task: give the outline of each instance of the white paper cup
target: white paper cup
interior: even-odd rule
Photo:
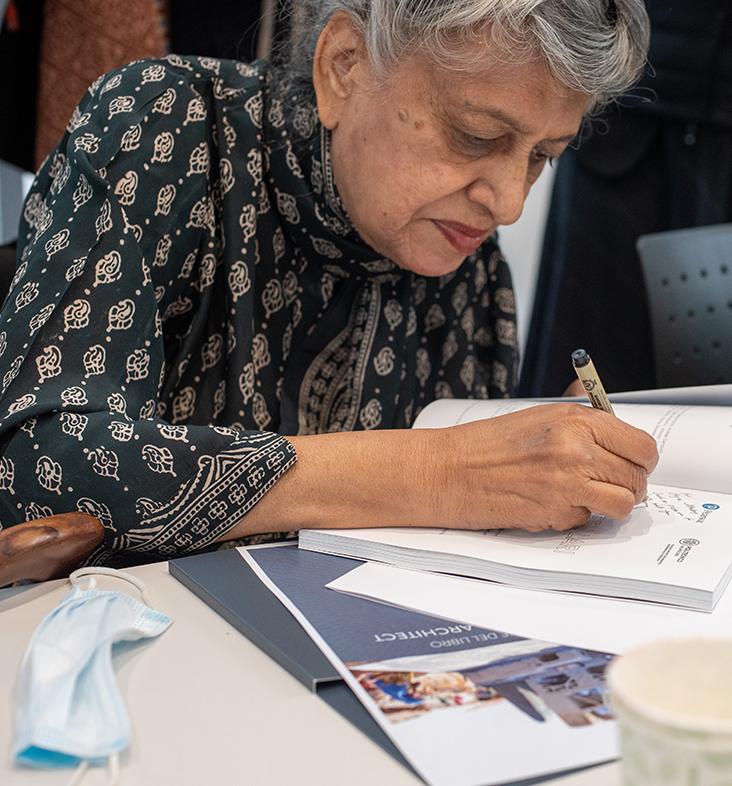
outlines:
[[[623,780],[624,786],[732,786],[732,639],[699,637],[662,640],[643,646],[613,660],[607,672],[610,700],[619,722]]]

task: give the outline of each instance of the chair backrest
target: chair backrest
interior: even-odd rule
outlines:
[[[707,384],[732,383],[732,223],[642,235],[637,242],[647,289],[652,326],[657,383],[660,388]]]
[[[0,531],[0,588],[22,580],[41,581],[65,577],[75,570],[102,540],[105,528],[97,518],[85,513],[73,512],[44,518],[11,526]]]

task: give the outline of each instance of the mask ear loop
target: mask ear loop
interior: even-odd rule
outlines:
[[[119,763],[119,755],[115,753],[109,756],[108,761],[108,781],[107,786],[115,786],[119,781],[120,772]]]
[[[154,608],[151,600],[151,596],[147,587],[142,581],[133,575],[117,569],[101,567],[87,567],[78,569],[70,574],[69,579],[72,586],[79,586],[80,580],[85,577],[90,577],[89,589],[96,587],[96,582],[93,577],[95,575],[103,575],[112,576],[128,582],[135,586],[141,594],[142,601],[151,608]]]
[[[107,786],[116,786],[119,781],[120,772],[119,763],[119,755],[116,753],[109,755],[107,764],[108,774]],[[87,770],[89,765],[89,761],[85,759],[80,762],[66,786],[78,786]]]
[[[82,760],[75,770],[73,774],[71,779],[67,782],[66,786],[78,786],[88,768],[89,763],[87,759]]]

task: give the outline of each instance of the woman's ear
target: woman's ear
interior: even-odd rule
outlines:
[[[336,127],[348,101],[359,83],[359,78],[365,75],[370,69],[364,39],[352,17],[344,11],[339,11],[332,16],[321,33],[316,48],[313,66],[313,78],[320,120],[325,127],[332,130]]]

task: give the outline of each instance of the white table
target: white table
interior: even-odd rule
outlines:
[[[240,634],[168,573],[164,562],[129,570],[147,583],[155,607],[175,620],[173,625],[160,637],[127,649],[115,658],[118,683],[132,721],[132,745],[121,757],[121,786],[261,786],[367,786],[416,786],[420,781]],[[35,770],[14,764],[10,756],[14,736],[15,680],[27,641],[40,620],[56,606],[69,587],[64,580],[0,591],[0,782],[4,786],[65,786],[71,771]],[[548,781],[551,786],[620,786],[620,775],[616,763]],[[100,786],[108,781],[105,768],[91,768],[85,776],[81,786]],[[101,589],[121,589],[135,595],[134,587],[114,579],[98,578]]]

